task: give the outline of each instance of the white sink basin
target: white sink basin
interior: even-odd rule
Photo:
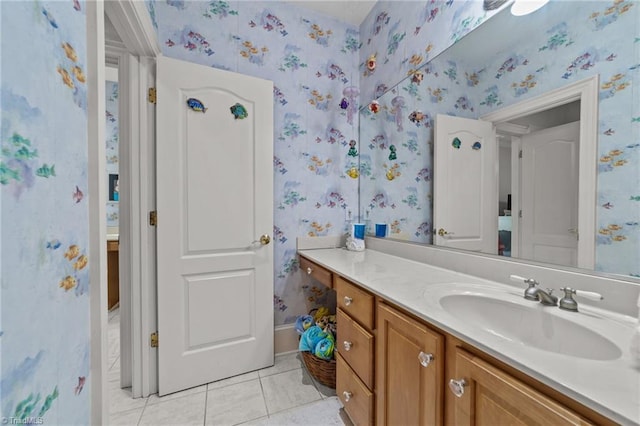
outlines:
[[[531,348],[578,358],[597,360],[613,360],[621,357],[622,351],[618,346],[602,334],[592,330],[598,328],[598,319],[582,312],[574,313],[563,311],[556,307],[544,306],[537,302],[525,300],[521,295],[514,294],[513,290],[501,291],[491,287],[484,288],[478,285],[464,285],[457,284],[448,286],[449,290],[445,292],[441,287],[435,291],[426,290],[425,296],[438,304],[441,309],[469,327],[478,328],[480,333],[488,333],[501,339]]]

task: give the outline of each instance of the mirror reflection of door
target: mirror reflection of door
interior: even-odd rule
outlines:
[[[496,147],[495,133],[491,122],[437,114],[435,122],[434,167],[434,199],[438,199],[434,206],[434,242],[438,245],[493,254],[497,253],[498,247],[496,218],[498,205],[497,200]]]
[[[578,251],[579,195],[578,178],[579,174],[580,130],[580,102],[576,101],[565,105],[522,117],[513,121],[498,124],[499,154],[499,237],[504,248],[499,254],[524,259],[567,266],[577,266]],[[512,209],[506,209],[507,204],[511,204]]]
[[[436,120],[435,141],[434,195],[438,201],[434,206],[434,242],[439,245],[568,266],[577,266],[578,250],[578,184],[580,141],[580,101],[568,104],[498,124],[495,140],[490,130],[485,137],[479,135],[483,126],[492,126],[489,122],[438,115]],[[484,137],[482,149],[489,148],[489,140],[497,148],[492,151],[485,151],[483,156],[468,156],[474,150],[464,151],[470,140],[462,141],[466,136],[480,140]],[[484,215],[498,218],[486,232],[482,231],[481,222]],[[498,184],[484,172],[498,169]],[[452,142],[457,136],[461,142],[457,149]],[[486,200],[496,200],[489,210]]]
[[[520,256],[526,259],[568,266],[577,266],[578,233],[578,164],[579,142],[579,121],[531,133],[522,137],[521,180],[521,208],[522,214],[519,218],[521,235],[520,242]]]

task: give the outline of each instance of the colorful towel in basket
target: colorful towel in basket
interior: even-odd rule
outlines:
[[[331,334],[325,332],[319,327],[314,325],[308,328],[302,335],[300,339],[299,346],[299,350],[305,352],[309,352],[314,353],[316,347],[319,342],[327,337]]]

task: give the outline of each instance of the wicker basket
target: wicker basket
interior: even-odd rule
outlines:
[[[301,352],[302,357],[308,371],[316,380],[324,385],[334,389],[336,388],[336,362],[335,358],[330,360],[324,360],[315,356],[309,352]]]

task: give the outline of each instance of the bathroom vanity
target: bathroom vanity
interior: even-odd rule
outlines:
[[[363,252],[350,252],[340,248],[298,250],[301,272],[336,290],[338,327],[336,344],[337,374],[336,393],[355,425],[428,424],[462,425],[467,424],[640,424],[640,371],[630,358],[628,347],[635,322],[631,316],[581,303],[578,312],[569,312],[523,299],[524,287],[484,279],[370,249]]]

